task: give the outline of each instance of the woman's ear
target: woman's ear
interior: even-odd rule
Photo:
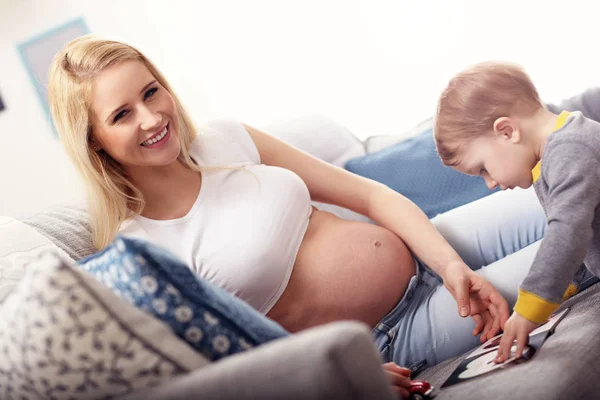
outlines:
[[[92,142],[90,145],[91,149],[95,152],[98,152],[103,149],[102,148],[100,145],[95,142]]]
[[[96,139],[93,134],[93,130],[92,126],[88,126],[87,132],[88,144],[92,151],[97,152],[103,149],[101,145]]]
[[[91,137],[88,142],[90,147],[93,150],[91,151],[97,152],[103,149],[99,142],[92,137]]]
[[[514,143],[520,143],[520,133],[517,125],[515,121],[508,117],[500,117],[494,121],[493,128],[495,134],[499,137],[509,140]]]

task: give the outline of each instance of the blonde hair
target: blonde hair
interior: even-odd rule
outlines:
[[[492,132],[495,120],[504,116],[529,116],[544,107],[539,97],[537,90],[531,80],[522,67],[515,64],[500,62],[483,62],[470,67],[453,77],[441,95],[437,107],[434,128],[434,135],[439,156],[446,165],[455,165],[460,162],[457,158],[460,147],[467,141]]]
[[[125,220],[141,214],[145,204],[142,194],[133,184],[122,167],[104,151],[94,151],[91,147],[91,139],[94,128],[91,117],[91,91],[93,79],[105,69],[126,61],[136,60],[142,62],[156,79],[172,96],[176,105],[181,149],[178,159],[182,164],[193,170],[201,171],[190,157],[189,147],[197,135],[190,117],[164,77],[154,65],[139,51],[130,45],[117,41],[103,39],[92,35],[86,35],[70,41],[55,57],[50,68],[49,75],[48,96],[52,117],[67,154],[84,180],[88,197],[91,227],[94,244],[98,249],[105,247],[113,240],[120,226]]]

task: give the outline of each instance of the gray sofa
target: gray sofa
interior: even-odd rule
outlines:
[[[367,327],[357,322],[337,322],[303,332],[224,359],[196,370],[163,386],[132,393],[126,399],[342,399],[394,399],[380,368],[380,359],[371,341]],[[421,372],[416,378],[429,380],[436,388],[436,399],[494,399],[498,398],[527,399],[600,399],[600,285],[596,284],[567,301],[562,307],[572,307],[570,312],[531,360],[522,364],[444,389],[438,389],[465,355],[450,360]],[[22,221],[43,234],[73,258],[80,258],[92,252],[89,229],[86,222],[86,214],[81,208],[63,206],[50,209]]]

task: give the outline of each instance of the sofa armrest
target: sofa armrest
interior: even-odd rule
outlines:
[[[356,399],[376,399],[383,400],[395,398],[380,366],[381,360],[373,344],[367,326],[356,322],[337,322],[304,331],[284,339],[280,339],[246,352],[229,357],[177,379],[167,385],[138,392],[125,398],[130,400],[137,399],[151,400],[166,399],[217,399],[226,400],[263,399],[267,400]]]
[[[559,113],[564,110],[571,111],[581,111],[585,117],[589,118],[600,123],[600,87],[592,87],[578,94],[563,100],[558,105],[550,104],[546,105],[549,110],[555,113]]]

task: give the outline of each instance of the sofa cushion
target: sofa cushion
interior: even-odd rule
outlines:
[[[45,236],[60,248],[66,252],[73,260],[78,260],[96,252],[98,250],[93,245],[88,213],[83,206],[76,204],[65,204],[51,207],[21,220],[22,222],[32,227]]]
[[[169,331],[168,327],[123,301],[81,269],[53,253],[44,253],[35,261],[27,265],[25,274],[17,286],[0,306],[0,399],[41,398],[103,398],[130,393],[135,390],[163,383],[210,363]]]
[[[430,218],[444,212],[488,195],[495,191],[488,188],[482,178],[465,175],[443,165],[437,153],[431,129],[426,129],[418,135],[408,139],[377,152],[353,159],[347,162],[345,168],[350,171],[362,176],[373,179],[384,184],[405,196],[416,204]]]
[[[597,398],[600,391],[600,382],[597,378],[600,373],[600,334],[600,306],[600,284],[596,284],[566,301],[558,311],[568,307],[572,308],[564,319],[557,325],[555,333],[547,339],[531,360],[515,366],[436,391],[436,400],[455,399],[485,399],[489,398],[532,399],[590,399]],[[446,361],[419,374],[417,379],[425,379],[439,388],[452,372],[468,354]]]
[[[265,129],[266,132],[322,160],[337,166],[342,167],[350,159],[366,154],[363,142],[345,127],[321,115],[304,115],[269,124]]]
[[[302,331],[284,340],[275,341],[255,349],[229,357],[158,388],[136,392],[125,400],[177,400],[200,399],[239,400],[339,400],[391,400],[399,398],[393,393],[381,366],[381,356],[373,344],[368,326],[355,321],[343,321],[330,323]]]
[[[196,276],[185,264],[168,252],[148,242],[137,239],[118,237],[115,241],[100,252],[80,261],[82,267],[110,288],[118,295],[169,325],[176,334],[211,360],[217,360],[221,358],[288,335],[281,326],[259,313],[247,304],[225,291]]]
[[[57,247],[47,238],[31,227],[19,221],[9,217],[0,216],[0,304],[6,297],[16,286],[18,282],[23,276],[25,272],[25,266],[32,261],[38,258],[41,253],[48,251],[55,251],[60,252],[61,250]]]

